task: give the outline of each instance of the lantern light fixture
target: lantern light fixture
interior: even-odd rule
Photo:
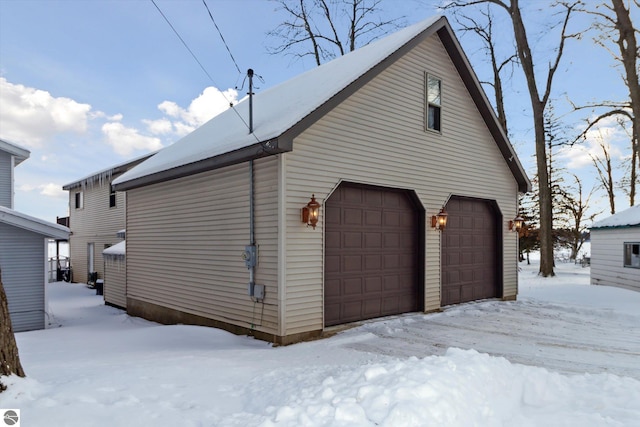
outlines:
[[[440,211],[437,215],[433,215],[431,219],[431,226],[436,229],[440,230],[444,230],[446,227],[447,223],[448,215],[443,206]]]
[[[524,220],[519,214],[517,217],[512,220],[509,221],[509,230],[512,231],[519,232],[522,228],[524,224]]]
[[[315,229],[319,219],[320,208],[320,204],[316,201],[314,193],[309,202],[302,209],[302,222]]]

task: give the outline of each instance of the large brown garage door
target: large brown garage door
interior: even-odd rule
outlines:
[[[452,197],[447,204],[448,221],[446,229],[442,233],[442,306],[487,298],[499,297],[501,292],[499,284],[497,267],[499,258],[496,211],[492,202],[482,200],[456,197]]]
[[[325,326],[333,325],[371,318],[414,311],[418,311],[422,307],[419,289],[420,255],[420,232],[419,219],[422,215],[407,191],[344,183],[326,201],[325,235]]]

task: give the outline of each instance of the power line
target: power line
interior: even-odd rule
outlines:
[[[166,16],[159,7],[154,0],[150,0],[185,47],[186,48],[203,71],[209,78],[214,85],[218,88],[219,87],[208,72],[204,67],[197,57],[177,31]],[[235,108],[232,102],[226,96],[222,91],[218,89],[220,93],[225,99],[229,104],[230,108],[235,112],[239,119],[240,119],[247,129],[251,130],[249,125]],[[251,132],[257,142],[261,142],[255,133],[256,132]],[[227,45],[227,48],[233,60],[233,57]],[[241,74],[241,72],[234,60],[234,63]],[[211,19],[213,19],[210,12]],[[220,34],[222,38],[222,34],[220,33]],[[226,47],[226,41],[225,44]]]
[[[219,34],[221,39],[233,62],[239,74],[243,74],[239,67],[234,57],[231,52],[229,47],[220,30],[205,0],[202,0],[203,3],[208,12],[210,18]]]
[[[195,60],[203,71],[209,78],[215,85],[214,80],[205,68],[177,31],[166,16],[158,6],[155,2],[155,0],[150,0],[174,32],[179,39]]]

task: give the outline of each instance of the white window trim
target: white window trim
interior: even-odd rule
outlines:
[[[424,104],[425,102],[424,110],[424,127],[425,131],[430,132],[437,134],[442,134],[442,112],[443,108],[442,104],[443,98],[443,80],[438,76],[432,73],[425,71],[424,76]],[[440,103],[438,104],[429,102],[429,78],[437,79],[440,83]],[[434,129],[429,127],[429,105],[433,105],[439,108],[440,112],[439,123],[439,129]]]

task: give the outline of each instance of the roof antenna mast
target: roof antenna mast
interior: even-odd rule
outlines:
[[[249,91],[248,93],[249,97],[249,133],[252,134],[253,132],[253,80],[254,72],[252,68],[248,69],[247,74],[249,81]]]

